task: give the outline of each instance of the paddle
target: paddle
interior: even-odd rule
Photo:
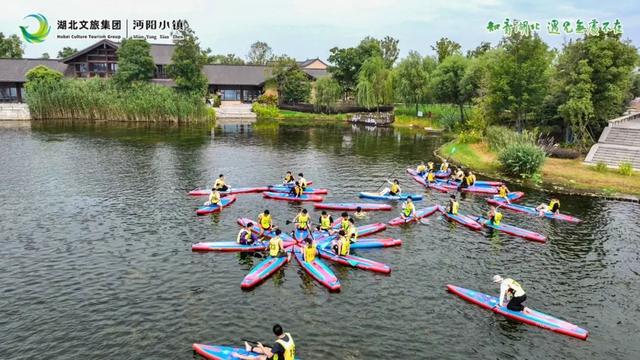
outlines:
[[[388,179],[392,177],[393,177],[394,173],[395,175],[396,169],[393,169],[391,173],[386,177],[385,178],[385,182],[377,188],[376,192],[379,192],[382,187],[385,183],[389,181]]]

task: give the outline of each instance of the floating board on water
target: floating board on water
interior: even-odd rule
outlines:
[[[279,185],[277,186],[270,186],[267,191],[282,193],[288,193],[292,190],[290,186]],[[316,188],[307,187],[303,192],[305,194],[328,194],[328,189]]]
[[[297,242],[301,242],[305,240],[309,235],[309,231],[305,229],[298,229],[296,228],[293,233],[293,237]]]
[[[446,178],[450,176],[451,174],[451,169],[447,169],[446,171],[438,170],[435,173],[436,178]]]
[[[414,180],[427,188],[436,190],[442,192],[447,193],[450,189],[440,185],[436,182],[429,184],[427,182],[425,178],[417,173],[418,172],[414,169],[408,168],[407,172]]]
[[[438,206],[439,208],[438,210],[447,218],[470,228],[474,230],[481,230],[482,226],[472,218],[466,215],[460,214],[456,214],[456,215],[448,213],[446,209],[442,206]]]
[[[349,266],[364,270],[387,274],[391,273],[391,268],[386,264],[374,261],[360,257],[351,255],[341,256],[337,255],[332,251],[327,250],[319,249],[319,254],[322,258],[347,266]]]
[[[294,256],[303,269],[313,278],[331,291],[340,291],[341,286],[339,281],[331,269],[318,257],[317,257],[311,262],[304,261],[302,253],[302,248],[297,245],[293,247]]]
[[[422,200],[423,196],[418,194],[402,194],[394,196],[390,195],[382,195],[378,193],[370,192],[360,192],[359,195],[360,198],[367,198],[377,200],[406,200],[409,196],[415,201]]]
[[[257,357],[261,355],[254,352],[249,352],[242,348],[225,346],[215,345],[200,344],[194,343],[192,347],[194,351],[203,357],[209,360],[234,360],[238,359],[231,354],[236,353],[245,356],[252,356]],[[299,360],[298,356],[295,358]]]
[[[258,225],[258,222],[252,220],[247,218],[238,218],[237,223],[241,226],[245,226],[249,223],[253,223],[251,230],[253,234],[260,235],[262,228]],[[282,238],[284,247],[290,246],[294,244],[295,240],[288,233],[282,232],[280,236]],[[276,235],[274,231],[266,231],[261,235],[267,238],[271,238]]]
[[[452,285],[447,285],[447,289],[454,294],[457,295],[465,300],[478,305],[486,309],[518,321],[550,330],[555,332],[585,340],[588,338],[588,331],[575,325],[540,312],[529,309],[526,313],[509,310],[504,306],[499,306],[499,301],[497,297],[491,296],[483,293]]]
[[[197,215],[204,215],[213,213],[218,212],[223,208],[228,206],[235,202],[238,199],[234,196],[227,196],[220,199],[221,206],[215,205],[203,206],[197,209],[196,212]]]
[[[546,238],[544,235],[531,231],[510,225],[502,223],[498,225],[493,224],[486,218],[481,217],[477,217],[476,221],[484,226],[515,236],[523,238],[529,240],[539,242],[546,242]]]
[[[241,283],[241,289],[250,289],[256,286],[264,281],[281,268],[287,263],[287,255],[280,257],[273,257],[269,256],[262,261],[251,269],[249,273],[246,275]]]
[[[281,186],[288,187],[292,187],[296,184],[292,183],[282,183],[278,184],[268,185],[268,187],[277,187]],[[311,186],[313,183],[313,181],[307,181],[307,186]]]
[[[291,194],[287,193],[268,192],[264,192],[263,195],[266,198],[277,200],[282,200],[296,202],[306,202],[308,201],[319,202],[323,200],[322,196],[310,194],[304,194],[297,197]]]
[[[249,193],[257,193],[266,191],[270,190],[266,187],[241,187],[237,188],[232,188],[226,191],[220,191],[220,195],[224,195],[242,194]],[[187,194],[194,196],[209,196],[211,193],[211,189],[194,189]]]
[[[251,245],[247,245],[239,244],[235,241],[219,241],[215,242],[203,242],[192,244],[192,251],[207,251],[230,252],[255,252],[264,251],[267,249],[268,243],[265,243],[257,241]]]
[[[490,204],[502,207],[513,211],[527,214],[535,216],[540,216],[539,211],[532,207],[516,204],[510,204],[503,201],[498,201],[491,198],[486,200]],[[543,213],[543,216],[547,218],[565,221],[572,223],[580,223],[582,220],[569,215],[563,214],[558,214],[551,212],[547,211]]]
[[[473,185],[475,186],[465,187],[460,189],[460,191],[467,192],[485,194],[497,194],[498,192],[497,188],[489,186],[479,186]],[[450,190],[458,190],[458,185],[454,183],[448,183],[444,181],[437,181],[436,184]]]
[[[520,191],[516,192],[509,192],[507,195],[507,199],[508,197],[509,201],[516,201],[520,199],[524,196],[524,192],[518,192]],[[504,201],[504,198],[503,198],[498,195],[495,195],[491,198],[497,201]]]
[[[409,218],[397,217],[389,221],[389,225],[393,226],[397,226],[405,224],[413,223],[417,222],[421,219],[431,215],[437,211],[439,206],[435,205],[426,208],[420,209],[415,211],[415,216]]]
[[[402,239],[386,238],[364,238],[366,239],[361,239],[356,242],[351,244],[350,249],[365,249],[380,248],[398,246],[402,245]],[[329,238],[325,238],[318,242],[318,247],[321,249],[327,249],[335,237],[331,237]]]
[[[352,211],[356,211],[359,206],[363,211],[390,211],[393,207],[387,204],[358,203],[314,203],[313,206],[317,209],[335,210]]]
[[[362,237],[370,235],[375,233],[380,232],[386,229],[386,224],[382,223],[372,223],[374,224],[362,225],[357,227],[357,236]],[[333,229],[337,230],[341,229],[341,222],[342,218],[338,218],[332,225]]]

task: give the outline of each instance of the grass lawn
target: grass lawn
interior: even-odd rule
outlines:
[[[594,167],[583,164],[581,159],[565,159],[547,158],[541,172],[543,183],[574,190],[609,195],[623,194],[640,196],[640,174],[635,173],[631,176],[620,175],[616,170],[607,170],[603,172],[596,171]],[[496,154],[491,152],[484,143],[470,144],[459,144],[451,141],[438,150],[439,154],[465,166],[491,176],[501,177],[499,170],[499,165],[496,159]]]

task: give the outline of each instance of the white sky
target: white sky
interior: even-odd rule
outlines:
[[[542,38],[551,45],[558,47],[568,36],[546,34],[546,22],[554,18],[573,20],[580,18],[586,22],[594,18],[602,21],[620,19],[624,26],[624,38],[630,38],[637,46],[640,41],[640,6],[637,1],[538,1],[478,0],[452,1],[384,0],[327,0],[314,2],[301,0],[236,0],[216,1],[194,0],[115,0],[99,3],[83,0],[65,0],[56,4],[52,1],[19,0],[8,3],[0,12],[0,32],[7,34],[20,33],[19,25],[31,25],[30,29],[37,27],[31,21],[22,19],[30,13],[42,13],[47,17],[52,28],[50,36],[41,44],[25,44],[26,57],[39,57],[44,51],[54,57],[63,46],[70,46],[80,49],[91,44],[97,40],[69,40],[55,39],[62,32],[56,29],[56,21],[60,19],[74,20],[111,19],[187,19],[198,35],[202,46],[212,48],[213,53],[235,53],[241,57],[245,56],[251,43],[257,40],[266,41],[277,54],[285,53],[300,59],[316,57],[326,59],[332,47],[354,46],[365,36],[383,37],[390,35],[400,40],[401,56],[414,49],[423,54],[432,53],[430,46],[439,38],[445,36],[462,44],[464,50],[473,48],[483,41],[498,42],[502,33],[489,33],[485,28],[489,20],[502,22],[506,17],[540,22],[543,27]]]

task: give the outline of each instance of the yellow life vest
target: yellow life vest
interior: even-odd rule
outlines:
[[[341,222],[341,228],[346,231],[348,230],[350,226],[350,222],[348,221],[348,217],[347,219],[343,218],[343,220]]]
[[[430,182],[434,182],[435,180],[435,176],[434,172],[429,172],[427,176],[427,181]]]
[[[522,294],[517,296],[521,296],[525,294],[525,292],[521,285],[516,281],[512,279],[506,279],[507,282],[508,280],[509,287],[509,291],[513,297],[517,295],[515,294]]]
[[[225,186],[225,184],[224,180],[220,179],[217,179],[214,184],[214,188],[220,188],[224,186]]]
[[[416,169],[418,173],[422,173],[426,171],[426,166],[421,164],[422,165],[418,165],[417,169]]]
[[[327,215],[325,218],[325,216],[321,216],[320,221],[321,219],[321,229],[326,230],[330,229],[331,227],[331,220],[330,216]]]
[[[348,255],[350,247],[350,241],[345,237],[341,237],[340,240],[341,245],[340,248],[340,254],[341,256],[345,256]]]
[[[427,166],[429,170],[434,170],[434,163],[432,162],[428,162]]]
[[[278,256],[282,248],[282,241],[280,237],[276,236],[272,238],[271,238],[269,242],[269,256],[274,257]]]
[[[260,223],[263,229],[267,229],[271,227],[272,221],[271,215],[265,215],[264,213],[260,215]]]
[[[475,185],[476,177],[475,175],[470,175],[466,177],[466,179],[467,185],[472,186],[474,183]]]
[[[403,210],[405,216],[409,216],[415,210],[415,206],[413,202],[409,203],[407,202],[404,207]]]
[[[239,245],[244,237],[244,240],[248,242],[249,241],[251,240],[251,232],[246,230],[247,229],[241,229],[239,233],[238,232],[237,240],[236,240]]]
[[[304,189],[307,187],[307,183],[306,179],[305,179],[302,177],[300,177],[298,181],[300,186]]]
[[[498,225],[499,225],[503,217],[502,213],[496,211],[494,214],[493,219],[493,224]]]
[[[309,219],[309,215],[303,215],[301,212],[297,217],[297,227],[300,229],[306,229],[308,226]]]
[[[310,245],[305,245],[303,250],[304,252],[304,257],[306,262],[311,262],[315,259],[316,255],[316,247],[312,244]]]
[[[449,166],[448,163],[442,163],[440,167],[440,170],[443,171],[447,171]]]
[[[560,202],[561,201],[553,199],[555,200],[551,200],[548,206],[549,210],[549,211],[553,211],[553,208],[556,203],[558,207],[558,210],[560,206]]]
[[[209,197],[209,202],[212,204],[219,204],[220,202],[220,194],[216,191],[212,191]]]
[[[294,360],[295,358],[295,345],[293,339],[290,334],[291,333],[285,333],[286,337],[288,337],[289,341],[285,342],[283,339],[279,339],[275,341],[280,344],[284,349],[284,358],[283,360]],[[274,360],[281,360],[283,359],[276,359],[274,356]]]
[[[457,215],[458,214],[459,204],[457,201],[454,201],[451,205],[451,213],[455,215]]]
[[[289,183],[294,181],[294,179],[292,175],[287,174],[286,176],[285,174],[284,181],[285,183]]]
[[[499,197],[506,198],[508,197],[507,190],[507,188],[503,186],[502,185],[499,189]]]
[[[400,188],[398,184],[393,183],[391,186],[390,192],[398,194],[400,192]]]
[[[294,189],[294,193],[296,196],[300,196],[304,193],[304,189],[303,188],[299,186],[295,186]]]

